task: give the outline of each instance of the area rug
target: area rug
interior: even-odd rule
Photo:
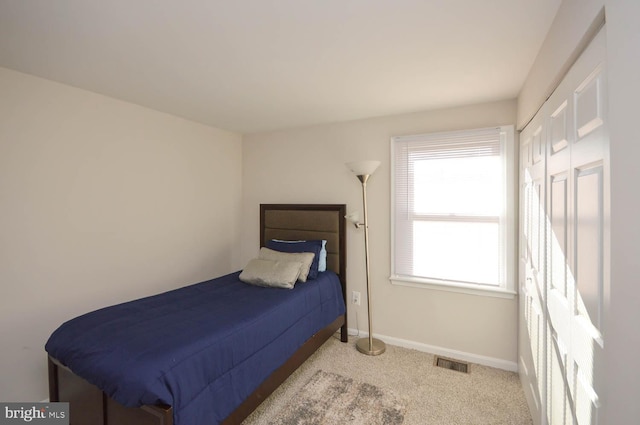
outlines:
[[[299,392],[276,416],[272,423],[280,425],[340,425],[344,424],[361,425],[399,425],[403,422],[406,409],[406,402],[392,392],[366,383],[361,383],[343,376],[318,370]]]

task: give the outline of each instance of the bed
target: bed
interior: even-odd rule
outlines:
[[[241,422],[299,366],[339,329],[341,341],[347,342],[346,313],[346,264],[345,205],[261,204],[260,209],[260,247],[266,246],[271,240],[326,240],[326,272],[319,273],[316,280],[296,284],[292,290],[258,287],[239,282],[238,272],[162,294],[92,312],[63,324],[47,343],[50,401],[70,401],[70,424],[77,425],[191,425],[216,423],[236,424]],[[111,337],[127,343],[110,344]]]

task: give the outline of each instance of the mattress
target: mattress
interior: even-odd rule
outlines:
[[[345,312],[340,281],[335,273],[328,271],[320,274],[317,279],[298,284],[292,289],[263,288],[246,284],[238,279],[239,272],[157,295],[94,311],[66,322],[52,334],[45,347],[48,353],[79,376],[98,387],[115,400],[128,407],[162,403],[173,406],[174,425],[194,425],[218,423],[227,416],[273,372],[280,366],[309,338]]]

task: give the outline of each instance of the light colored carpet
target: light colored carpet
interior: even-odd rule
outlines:
[[[407,401],[403,425],[531,425],[532,421],[517,374],[474,364],[470,364],[470,373],[466,374],[433,366],[433,355],[413,350],[387,345],[387,351],[380,356],[372,357],[361,354],[355,348],[355,338],[351,337],[349,344],[344,344],[334,337],[329,340],[278,388],[254,413],[245,420],[244,425],[272,425],[289,403],[293,401],[318,370],[339,375],[389,391]]]

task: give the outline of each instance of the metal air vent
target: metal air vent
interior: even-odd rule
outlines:
[[[467,363],[452,359],[438,356],[434,356],[434,364],[435,366],[460,372],[465,373],[469,373],[469,364]]]

